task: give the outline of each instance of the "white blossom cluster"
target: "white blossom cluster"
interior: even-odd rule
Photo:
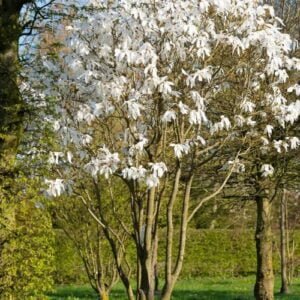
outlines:
[[[67,51],[61,54],[60,62],[66,71],[54,82],[59,92],[58,98],[60,119],[52,123],[69,155],[53,151],[48,161],[57,165],[64,156],[71,163],[76,163],[93,176],[103,175],[107,178],[113,174],[117,174],[128,180],[144,182],[148,188],[156,187],[168,171],[170,164],[183,159],[198,147],[209,147],[210,139],[217,140],[240,130],[255,132],[262,142],[262,151],[285,151],[298,148],[299,138],[286,136],[284,140],[273,140],[274,129],[279,126],[284,127],[294,123],[300,116],[300,101],[296,99],[300,94],[300,88],[298,84],[282,89],[289,78],[289,72],[300,70],[300,61],[289,54],[295,46],[289,35],[281,32],[279,19],[275,17],[272,7],[250,0],[179,0],[173,1],[126,0],[122,1],[89,1],[95,9],[87,12],[67,26]],[[165,162],[162,157],[149,157],[149,148],[156,139],[156,130],[160,126],[168,131],[167,146],[174,155]],[[234,109],[222,111],[220,96],[238,88],[229,77],[233,75],[239,78],[239,90],[233,97]],[[64,190],[60,182],[49,183],[54,196]],[[273,166],[265,164],[261,168],[262,176],[273,175]],[[229,67],[217,58],[228,52],[232,63]],[[53,73],[60,69],[45,59],[45,66]],[[76,86],[75,100],[69,100],[69,86]],[[88,146],[97,144],[97,151],[87,151]],[[245,170],[242,162],[238,169]],[[252,58],[245,61],[243,55]],[[181,130],[175,133],[175,127]]]

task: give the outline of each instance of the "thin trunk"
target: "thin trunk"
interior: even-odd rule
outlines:
[[[193,180],[193,175],[191,175],[186,184],[185,191],[183,199],[182,208],[181,224],[180,229],[179,248],[178,252],[177,259],[174,269],[171,276],[171,281],[166,283],[163,290],[162,295],[162,300],[167,300],[171,299],[172,291],[173,293],[174,286],[178,278],[182,268],[185,250],[188,221],[188,213],[190,196],[191,188]]]
[[[154,281],[155,283],[154,274],[153,253],[155,244],[154,246],[155,237],[153,233],[153,226],[155,215],[154,216],[155,208],[155,188],[153,188],[149,191],[147,205],[146,223],[144,240],[144,244],[141,255],[140,259],[141,269],[141,281],[138,295],[138,299],[154,300],[155,290]]]
[[[280,221],[280,234],[281,240],[280,238],[281,262],[281,288],[280,293],[285,294],[289,293],[288,292],[288,288],[287,271],[287,252],[286,245],[287,247],[286,240],[286,229],[287,231],[286,224],[285,216],[286,210],[286,191],[287,190],[283,189],[283,194],[281,200],[280,212],[281,216]]]
[[[134,300],[134,296],[132,288],[128,277],[125,272],[123,268],[120,260],[118,254],[118,250],[115,242],[111,236],[109,231],[106,226],[106,228],[103,229],[105,235],[110,245],[116,264],[118,272],[119,275],[121,280],[125,287],[127,294],[128,299],[130,300]]]
[[[274,279],[272,259],[272,241],[271,218],[271,203],[267,197],[259,195],[256,199],[257,209],[257,219],[255,239],[256,241],[257,263],[257,267],[256,280],[255,286],[254,293],[256,300],[274,300]]]
[[[178,193],[180,176],[181,176],[181,169],[178,165],[174,181],[172,193],[168,203],[167,210],[167,227],[166,248],[166,255],[165,262],[166,260],[165,269],[165,285],[164,290],[169,286],[171,285],[172,277],[172,263],[173,241],[173,235],[174,231],[173,218],[173,209],[176,198]]]
[[[291,252],[290,241],[290,235],[288,219],[288,206],[286,203],[285,208],[285,219],[286,237],[286,249],[287,267],[288,265],[287,271],[287,275],[288,285],[291,285],[292,280],[293,276],[293,269],[294,271],[293,263],[294,245],[294,241],[292,238],[292,250]]]

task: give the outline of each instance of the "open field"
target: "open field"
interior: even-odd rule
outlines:
[[[248,277],[244,278],[225,279],[215,278],[203,278],[179,281],[176,287],[172,299],[177,300],[246,300],[255,299],[252,297],[252,293],[254,278],[252,277]],[[88,300],[97,299],[96,295],[93,292],[88,286],[64,286],[59,288],[49,296],[51,300]],[[300,279],[296,279],[293,283],[289,296],[281,296],[276,294],[275,299],[300,300]],[[111,300],[126,300],[125,294],[120,283],[118,284],[111,293]],[[278,292],[280,285],[278,280],[276,280],[276,284],[275,291]]]

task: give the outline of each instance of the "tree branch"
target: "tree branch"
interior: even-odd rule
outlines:
[[[202,199],[194,209],[188,218],[187,222],[189,223],[198,210],[200,209],[203,204],[216,196],[221,192],[227,183],[231,176],[235,167],[235,164],[233,164],[230,170],[222,184],[215,192],[208,196]],[[235,159],[237,159],[240,153],[239,151]]]

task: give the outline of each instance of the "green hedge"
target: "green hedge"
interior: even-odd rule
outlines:
[[[188,232],[186,251],[181,278],[204,277],[224,277],[243,276],[255,274],[256,266],[256,254],[254,236],[254,230],[249,230],[190,229]],[[78,283],[78,271],[80,268],[80,262],[76,254],[71,254],[75,251],[69,247],[72,245],[64,241],[57,249],[59,263],[57,265],[57,275],[56,280],[60,282],[70,282],[76,278]],[[300,231],[297,231],[290,235],[295,244],[294,260],[295,270],[295,275],[300,275]],[[280,269],[279,242],[279,233],[274,233],[273,245],[274,253],[273,257],[275,273],[279,273]],[[163,229],[160,233],[158,260],[159,272],[163,275],[164,261],[164,242],[165,232]],[[132,257],[130,260],[134,266],[134,250],[133,244],[129,251]],[[63,255],[67,255],[68,259],[64,260]],[[81,271],[81,281],[84,272]],[[64,248],[61,252],[60,246]],[[176,241],[173,246],[176,248]],[[77,270],[77,274],[72,273]]]
[[[190,277],[209,276],[213,277],[217,276],[230,277],[240,275],[248,275],[255,272],[255,263],[256,259],[254,237],[253,232],[247,231],[217,230],[189,230],[188,235],[185,259],[182,272],[182,277]]]
[[[181,275],[182,278],[200,277],[224,277],[243,276],[255,274],[256,268],[256,253],[254,235],[254,230],[246,230],[190,229],[187,235],[187,241],[186,252],[184,260],[183,269]],[[300,230],[290,233],[290,240],[294,242],[295,247],[294,256],[294,262],[295,276],[300,274]],[[273,239],[273,260],[274,272],[278,274],[280,270],[279,233],[274,232]],[[159,266],[162,271],[163,269],[164,251],[159,252]],[[163,243],[164,232],[161,233],[161,246],[164,247]]]

